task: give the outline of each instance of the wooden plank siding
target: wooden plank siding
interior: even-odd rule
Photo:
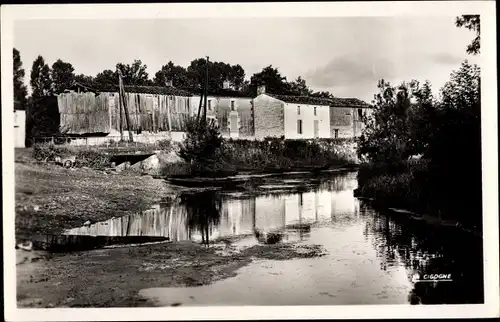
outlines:
[[[123,129],[127,129],[126,121],[124,115],[120,116],[119,93],[103,92],[96,96],[93,92],[81,93],[71,92],[58,95],[58,103],[60,115],[61,129],[65,129],[68,134],[107,133],[120,130],[120,122]],[[145,131],[151,132],[170,131],[181,131],[183,127],[183,122],[190,114],[191,106],[189,97],[157,94],[133,93],[126,93],[125,98],[130,116],[130,126],[132,131],[140,132]]]

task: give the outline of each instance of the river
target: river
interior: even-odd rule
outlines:
[[[348,172],[320,177],[293,175],[275,177],[263,183],[258,191],[207,191],[185,195],[173,204],[158,204],[150,210],[136,215],[112,219],[104,222],[68,230],[65,234],[76,235],[121,236],[166,236],[173,242],[188,240],[202,243],[208,246],[224,243],[232,252],[260,243],[291,243],[301,245],[321,245],[325,256],[303,259],[279,260],[256,260],[238,270],[236,276],[221,280],[205,286],[174,288],[156,288],[154,284],[149,288],[141,290],[140,294],[161,306],[179,302],[184,306],[237,305],[291,305],[440,304],[483,303],[482,239],[455,229],[431,226],[411,220],[402,215],[376,210],[353,196],[353,190],[357,187],[356,172]],[[430,281],[431,274],[441,274],[442,281]]]

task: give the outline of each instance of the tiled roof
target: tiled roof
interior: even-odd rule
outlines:
[[[252,93],[248,91],[239,91],[231,89],[217,89],[215,90],[208,90],[208,96],[223,97],[233,97],[238,98],[236,97],[247,98],[252,98],[256,95],[252,95]],[[187,91],[195,95],[200,95],[202,90],[201,89],[191,88],[183,88],[181,89]]]
[[[161,95],[187,96],[193,96],[190,92],[179,89],[172,87],[150,86],[126,85],[124,86],[125,92],[132,93],[156,94]],[[85,84],[79,83],[75,83],[72,87],[78,86],[83,87],[91,91],[98,92],[118,92],[118,85],[113,85],[96,88]]]
[[[368,108],[372,107],[371,105],[359,99],[355,98],[338,98],[334,97],[336,98],[331,99],[332,102],[330,106],[339,107],[353,107],[364,108]]]
[[[333,98],[333,99],[317,97],[309,96],[302,96],[282,95],[278,95],[274,94],[266,93],[266,95],[273,97],[287,103],[301,104],[312,105],[320,105],[338,107],[370,107],[367,103],[355,98]]]

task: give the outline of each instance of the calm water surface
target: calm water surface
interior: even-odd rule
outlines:
[[[377,211],[353,196],[353,191],[357,186],[356,173],[333,174],[323,178],[288,176],[276,177],[261,184],[266,193],[253,194],[231,191],[206,192],[183,196],[173,205],[160,204],[150,210],[136,215],[112,219],[105,222],[68,230],[66,234],[109,236],[164,236],[173,241],[191,240],[209,245],[225,242],[235,247],[244,247],[271,242],[272,236],[277,237],[272,242],[321,245],[327,254],[319,258],[284,260],[257,260],[239,270],[236,276],[206,286],[177,288],[152,288],[141,290],[141,295],[153,300],[159,305],[249,305],[437,304],[483,303],[482,239],[448,228],[437,228],[396,215]],[[451,281],[435,282],[420,282],[413,279],[416,274],[451,274]],[[300,189],[288,190],[299,185]]]

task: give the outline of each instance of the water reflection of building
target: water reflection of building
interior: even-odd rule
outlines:
[[[213,240],[224,237],[253,234],[255,229],[264,232],[282,230],[285,226],[300,223],[313,223],[320,220],[328,220],[338,214],[349,213],[356,213],[356,203],[351,190],[340,192],[336,188],[336,183],[344,187],[345,181],[336,181],[324,189],[292,194],[279,194],[236,199],[223,197],[210,194],[204,195],[193,195],[189,200],[171,205],[158,205],[151,209],[137,214],[113,219],[107,221],[69,230],[65,233],[81,235],[128,236],[159,236],[168,237],[173,241],[187,240],[200,241]],[[214,204],[213,199],[220,199],[220,207],[217,200]]]

